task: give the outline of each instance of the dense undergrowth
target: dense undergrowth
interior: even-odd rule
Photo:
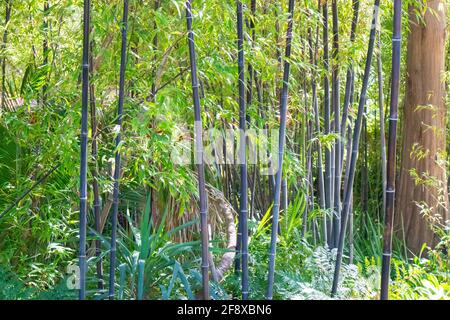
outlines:
[[[380,257],[364,256],[360,245],[356,245],[354,264],[348,264],[348,254],[344,258],[343,270],[337,296],[331,299],[330,295],[336,250],[309,244],[296,228],[288,233],[281,232],[277,254],[277,270],[275,280],[275,299],[291,300],[364,299],[379,299]],[[141,237],[140,230],[134,229],[129,235],[123,230],[122,239],[119,244],[120,278],[118,285],[119,299],[195,299],[201,288],[201,276],[197,267],[200,262],[198,256],[199,242],[176,244],[169,240],[170,232],[158,229],[146,237]],[[393,259],[391,278],[390,298],[411,300],[424,299],[450,299],[450,264],[448,252],[448,239],[444,239],[434,250],[429,250],[426,257],[416,257],[409,259],[399,256]],[[0,267],[0,299],[75,299],[78,291],[68,289],[69,276],[55,272],[51,277],[56,280],[46,286],[36,286],[35,283],[45,283],[44,278],[37,282],[25,275],[19,276],[9,268]],[[271,239],[262,225],[253,220],[251,224],[254,236],[250,239],[250,267],[251,299],[265,299],[267,268],[267,247]],[[240,276],[231,270],[220,284],[211,282],[211,294],[213,299],[230,299],[240,297]],[[107,297],[95,291],[96,279],[92,276],[88,281],[92,299],[101,299]],[[88,266],[93,270],[96,260],[91,259]],[[151,246],[148,256],[144,256],[147,244]],[[49,269],[37,272],[49,276]]]

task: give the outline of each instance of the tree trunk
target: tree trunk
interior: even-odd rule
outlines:
[[[431,0],[426,3],[428,7],[421,21],[416,17],[414,7],[409,8],[410,27],[411,31],[408,38],[407,59],[407,76],[406,95],[403,116],[403,134],[399,189],[396,207],[395,227],[400,239],[404,239],[407,247],[415,254],[419,253],[424,243],[432,247],[439,241],[435,227],[443,225],[448,218],[448,199],[447,180],[445,168],[445,159],[442,155],[446,147],[446,123],[445,84],[443,80],[443,74],[445,70],[445,53],[446,21],[445,2],[441,0]]]

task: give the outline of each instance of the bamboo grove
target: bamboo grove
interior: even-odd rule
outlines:
[[[326,179],[325,198],[326,208],[333,211],[332,221],[325,221],[323,228],[331,248],[337,248],[336,264],[332,291],[332,295],[336,294],[342,258],[358,153],[362,120],[364,116],[365,105],[374,48],[380,1],[375,0],[365,67],[357,114],[353,130],[351,154],[347,154],[348,172],[344,193],[343,208],[341,213],[341,171],[342,132],[346,130],[340,126],[339,68],[336,58],[339,53],[338,12],[337,0],[332,0],[333,63],[332,68],[331,108],[334,116],[332,124],[333,130],[337,137],[331,149],[326,151]],[[247,118],[246,114],[243,33],[243,3],[237,0],[237,30],[239,94],[239,114],[240,144],[239,156],[241,160],[240,203],[238,240],[242,265],[242,299],[248,299],[249,290],[248,275],[248,185],[245,135]],[[199,191],[202,243],[202,286],[203,299],[209,299],[209,283],[207,211],[203,155],[202,126],[194,35],[192,28],[192,8],[191,1],[186,1],[186,13],[195,120],[195,157],[200,162],[197,166]],[[287,112],[292,32],[295,0],[290,0],[288,8],[288,22],[284,63],[282,89],[280,95],[280,127],[278,153],[278,171],[276,172],[272,213],[272,236],[269,250],[267,299],[271,300],[273,296],[276,248],[280,208],[280,199]],[[81,278],[80,300],[85,298],[85,282],[86,210],[86,154],[88,87],[88,62],[90,6],[89,1],[85,1],[85,33],[83,63],[83,111],[82,126],[81,165],[80,220],[80,253]],[[127,29],[128,1],[124,0],[122,28],[122,50],[121,55],[118,111],[114,181],[111,248],[110,254],[109,295],[110,299],[114,299],[115,281],[115,268],[116,236],[119,196],[120,148],[124,96]],[[390,121],[395,121],[398,95],[398,67],[399,46],[396,44],[399,38],[398,29],[400,24],[395,20],[396,30],[394,41],[393,65],[395,63],[393,83]],[[328,43],[328,3],[319,1],[323,14],[324,67],[329,70]],[[329,78],[324,75],[324,87],[325,133],[330,133],[330,127]],[[392,220],[392,176],[395,170],[389,165],[387,201],[388,219]],[[349,97],[352,83],[352,70],[348,69],[344,114],[348,115]],[[392,234],[390,223],[387,222],[385,236],[385,251],[382,256],[388,258]],[[354,13],[351,38],[353,40],[358,17],[359,1],[354,1],[353,7]],[[388,163],[393,163],[392,154],[395,149],[395,132],[392,132],[389,146]],[[383,259],[383,280],[390,262]],[[395,3],[396,19],[399,19],[399,4]],[[390,131],[395,130],[395,124],[390,124]],[[385,293],[387,284],[383,283]],[[341,123],[347,122],[345,117]]]
[[[0,224],[17,223],[21,205],[43,222],[65,211],[58,206],[66,206],[64,219],[41,240],[54,244],[58,266],[71,269],[75,260],[78,299],[134,299],[182,297],[205,300],[227,298],[272,300],[285,296],[284,283],[301,283],[302,277],[320,279],[320,291],[328,298],[342,298],[353,274],[364,271],[377,287],[373,299],[389,300],[397,289],[399,247],[406,252],[396,231],[399,171],[398,121],[403,128],[403,65],[407,63],[404,42],[406,21],[414,1],[339,0],[249,0],[217,1],[196,0],[150,1],[128,0],[100,1],[78,0],[67,6],[50,0],[38,5],[32,0],[23,3],[7,0],[2,3],[4,29],[2,48],[2,99],[0,115],[21,144],[13,147],[16,158],[26,154],[25,161],[14,161],[11,182],[32,169],[31,179],[14,193],[1,191]],[[26,53],[11,46],[21,41],[13,26],[20,18],[33,22],[40,16],[40,29],[29,41],[31,62],[21,65]],[[56,229],[70,234],[67,251],[57,245],[61,236]],[[20,82],[12,75],[22,67],[26,70]],[[27,139],[37,146],[29,150],[23,146]],[[440,240],[448,238],[448,233],[435,231]],[[21,116],[28,121],[26,131],[20,123]],[[47,187],[54,194],[42,196]]]

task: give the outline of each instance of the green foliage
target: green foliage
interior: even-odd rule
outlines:
[[[183,266],[189,267],[198,262],[196,253],[199,249],[199,241],[176,243],[171,242],[171,236],[192,226],[196,221],[188,222],[171,230],[165,230],[165,222],[168,212],[166,208],[159,224],[156,226],[151,216],[151,197],[147,196],[145,208],[142,214],[140,224],[135,224],[128,210],[126,216],[129,228],[121,227],[119,231],[117,259],[120,263],[119,294],[120,298],[137,299],[141,300],[143,297],[168,299],[172,297],[175,284],[178,288],[177,278],[181,279],[181,285],[186,291],[188,298],[193,298],[192,290],[183,270]],[[105,247],[109,247],[109,240],[101,236]],[[95,263],[96,259],[92,259],[90,263]],[[163,286],[169,281],[168,287]]]
[[[39,290],[31,286],[25,285],[17,276],[17,275],[10,270],[0,267],[0,300],[24,300],[28,299],[45,300],[56,300],[73,299],[76,297],[76,293],[67,289],[66,280],[64,279],[60,279],[57,285],[45,290]]]
[[[7,28],[9,32],[8,42],[0,54],[6,61],[6,90],[9,98],[19,100],[21,104],[12,110],[0,110],[0,212],[10,204],[42,174],[58,162],[62,166],[16,206],[0,223],[0,299],[75,299],[76,292],[67,289],[62,277],[68,265],[75,264],[78,247],[79,133],[81,98],[80,82],[82,0],[52,1],[48,15],[51,27],[44,31],[42,0],[14,1],[10,24],[5,27],[3,14],[0,18],[0,35]],[[120,224],[118,242],[118,297],[122,299],[193,299],[201,288],[200,263],[200,247],[195,230],[191,241],[182,243],[174,241],[174,235],[194,230],[196,210],[192,205],[197,196],[197,184],[194,167],[173,164],[173,149],[194,129],[183,0],[159,1],[158,9],[149,5],[149,1],[130,1],[129,43],[126,80],[127,93],[124,108],[123,141],[119,148],[123,156],[120,202]],[[308,184],[307,147],[313,148],[312,172],[317,173],[316,146],[319,141],[323,152],[337,140],[336,134],[314,134],[309,140],[306,130],[308,121],[312,119],[310,80],[314,74],[322,78],[326,73],[322,63],[311,65],[308,57],[307,30],[321,28],[321,16],[316,7],[318,1],[303,1],[295,14],[288,113],[287,146],[283,171],[288,184],[290,206],[281,215],[275,278],[275,299],[329,299],[335,253],[321,246],[321,232],[313,229],[315,223],[331,213],[319,208],[316,191],[314,205],[307,205]],[[234,128],[238,124],[235,1],[197,0],[193,9],[203,122],[207,128]],[[344,264],[338,299],[374,299],[378,294],[383,213],[381,184],[379,119],[375,78],[373,74],[367,97],[367,181],[363,181],[361,155],[359,159],[354,189],[354,264]],[[88,157],[90,167],[97,167],[102,208],[107,204],[112,182],[120,41],[121,1],[92,1],[92,54],[95,66],[91,77],[98,124],[98,160]],[[287,15],[275,13],[286,12],[287,1],[258,1],[255,22],[255,42],[247,27],[244,41],[245,59],[255,70],[261,89],[260,102],[253,86],[253,100],[248,105],[249,127],[276,129],[278,125],[278,89],[281,84],[277,51],[283,46]],[[394,239],[391,299],[443,299],[449,297],[449,226],[438,230],[442,242],[425,257],[408,260],[401,240]],[[261,299],[265,296],[272,199],[267,177],[257,175],[255,216],[250,220],[250,276],[251,298]],[[344,71],[351,62],[355,67],[355,102],[359,91],[373,1],[362,1],[355,43],[348,41],[352,14],[351,1],[339,1],[340,67]],[[237,210],[239,185],[235,168],[224,169],[207,165],[206,181],[222,192]],[[383,1],[380,10],[380,26],[385,93],[389,88],[388,76],[391,67],[392,1]],[[214,299],[240,297],[240,278],[230,270],[221,284],[211,283],[211,293]],[[95,257],[89,260],[88,283],[90,298],[101,299],[106,295],[96,290]],[[108,265],[110,223],[109,218],[101,235],[91,235],[90,240],[101,239],[105,271]],[[95,225],[92,210],[93,194],[91,189],[92,175],[88,172],[89,226]],[[161,216],[156,224],[151,215],[150,188]],[[45,36],[49,40],[49,65],[43,65],[44,58],[41,47]],[[317,78],[318,108],[322,108],[323,82]],[[365,213],[362,204],[363,187],[367,187],[368,209]],[[303,215],[308,208],[307,233],[302,235]],[[189,218],[178,225],[167,223],[189,214]],[[250,6],[244,6],[245,20],[251,19]],[[318,62],[324,57],[319,35]],[[223,240],[223,235],[215,234],[211,245]],[[406,60],[406,41],[403,41],[402,66]],[[423,176],[411,171],[418,181],[427,184]],[[48,99],[44,105],[41,92],[45,87]],[[233,181],[222,179],[226,170]],[[429,210],[424,203],[419,203],[425,214]],[[214,254],[224,252],[215,247],[210,249]],[[157,90],[155,98],[150,95],[152,86]],[[417,4],[418,0],[410,0],[404,5]],[[354,117],[354,104],[348,112]],[[442,78],[450,78],[448,70]],[[407,18],[402,29],[407,30]],[[89,130],[89,146],[92,138]]]
[[[449,283],[450,274],[448,270],[444,271],[432,267],[433,264],[427,259],[420,259],[416,258],[413,262],[408,264],[401,261],[394,261],[394,270],[395,276],[392,285],[390,296],[391,299],[396,299],[415,300],[419,299],[424,300],[450,300],[450,281]]]

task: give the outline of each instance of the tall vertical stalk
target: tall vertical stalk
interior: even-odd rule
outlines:
[[[308,31],[309,55],[310,59],[310,63],[314,68],[312,75],[311,85],[312,91],[312,99],[314,118],[314,126],[316,134],[319,136],[321,131],[320,126],[320,118],[318,105],[317,90],[317,72],[315,68],[317,67],[317,61],[316,61],[318,42],[316,36],[316,43],[314,51],[313,49],[312,32],[310,27]],[[321,145],[318,139],[317,146],[317,161],[318,181],[319,203],[321,209],[324,210],[325,208],[325,197],[323,169],[322,150]],[[327,243],[327,220],[325,215],[324,217],[323,226],[324,242]],[[318,37],[318,28],[316,34]]]
[[[351,60],[347,70],[346,82],[343,111],[341,125],[341,138],[343,142],[347,140],[347,144],[351,143],[351,137],[345,133],[351,133],[351,128],[347,129],[347,124],[349,107],[353,103],[354,83],[354,71],[353,62]],[[356,29],[358,21],[359,13],[359,8],[360,4],[359,0],[353,0],[352,6],[353,8],[353,13],[351,29],[350,36],[350,40],[352,44],[355,42],[356,34]],[[341,143],[341,157],[340,162],[341,172],[341,176],[344,169],[344,145],[345,144]],[[346,163],[348,169],[351,156],[350,152],[347,152]],[[352,149],[350,148],[346,148],[347,151]],[[346,174],[345,179],[349,176]],[[349,220],[353,221],[352,219]],[[345,191],[345,185],[344,188]]]
[[[282,177],[282,169],[285,143],[286,123],[287,111],[288,89],[289,82],[290,64],[291,47],[294,11],[294,0],[289,0],[288,17],[288,24],[286,38],[286,44],[283,77],[283,85],[280,100],[280,128],[279,139],[278,162],[278,170],[276,173],[276,180],[274,196],[274,202],[272,212],[273,219],[272,220],[272,230],[269,257],[268,286],[266,297],[270,301],[273,297],[273,290],[275,266],[276,247],[278,228],[280,200],[280,196]]]
[[[351,135],[352,131],[351,126],[347,124],[349,107],[353,104],[354,86],[354,74],[353,61],[350,61],[350,65],[348,66],[346,78],[346,85],[345,90],[343,111],[341,125],[341,139],[347,143],[346,152],[346,171],[344,181],[344,191],[347,190],[348,178],[349,177],[348,173],[351,159],[352,141]],[[353,200],[353,195],[351,195],[350,202],[348,223],[349,233],[349,262],[353,263],[353,241],[354,237],[353,224],[353,210],[352,206]],[[360,0],[353,0],[352,6],[353,10],[353,15],[350,36],[350,40],[352,44],[355,42],[356,34],[356,29],[358,21]],[[340,158],[341,176],[344,169],[344,143],[341,143],[341,160]]]
[[[192,17],[191,0],[187,0],[185,4],[186,8],[186,15],[188,35],[188,41],[191,72],[191,79],[195,119],[194,132],[195,138],[195,157],[197,165],[200,208],[202,255],[202,263],[201,267],[202,271],[203,299],[208,301],[209,297],[209,263],[208,259],[209,255],[209,243],[207,218],[207,198],[205,186],[203,151],[202,124],[199,94],[199,85],[197,75],[197,69],[194,34],[192,30]]]
[[[368,177],[368,147],[367,124],[367,115],[366,117],[367,110],[367,106],[365,106],[365,110],[363,118],[362,126],[363,146],[362,144],[363,154],[363,160],[361,174],[361,198],[363,218],[363,225],[365,220],[368,216],[368,182],[369,184]]]
[[[92,176],[93,205],[93,209],[95,222],[95,230],[100,235],[102,231],[101,222],[101,208],[98,181],[98,165],[97,126],[97,116],[95,92],[94,84],[90,80],[89,88],[91,120],[91,127],[92,149],[91,153],[94,164],[91,170]],[[103,273],[103,267],[101,255],[101,240],[99,239],[95,241],[95,254],[97,259],[96,270],[98,281],[97,289],[104,290]],[[91,42],[89,63],[90,77],[93,77],[93,48],[94,44],[92,40]]]
[[[350,202],[348,223],[349,233],[349,263],[351,264],[353,263],[354,249],[354,232],[353,199],[353,190],[351,190],[352,194],[350,197]],[[347,130],[348,140],[346,150],[347,156],[348,154],[350,159],[350,153],[351,155],[352,145],[352,130],[350,125],[348,125]],[[348,189],[347,188],[348,181],[349,175],[348,176],[349,170],[346,170],[344,181],[344,190]],[[347,161],[347,167],[349,167],[349,161]]]
[[[121,55],[120,68],[119,91],[119,96],[116,127],[115,158],[114,176],[113,201],[112,228],[109,277],[109,299],[113,301],[115,292],[115,271],[117,243],[116,242],[119,198],[119,184],[121,161],[120,151],[122,122],[125,90],[126,53],[127,47],[128,8],[128,0],[124,0],[123,4],[123,17],[121,27]]]
[[[386,203],[386,174],[386,151],[385,128],[384,100],[383,89],[382,52],[380,31],[378,31],[377,38],[378,49],[377,62],[378,86],[379,107],[380,119],[380,136],[381,158],[381,172],[382,188],[383,196],[382,208],[383,213]]]
[[[347,70],[346,80],[346,84],[344,98],[344,103],[342,117],[341,125],[341,129],[342,141],[345,141],[346,137],[348,113],[350,105],[352,104],[352,97],[354,89],[354,72],[353,61],[351,60]],[[359,8],[360,4],[359,0],[353,0],[352,6],[353,8],[353,14],[351,28],[350,36],[350,40],[351,44],[354,44],[356,36],[356,31],[359,15]],[[341,168],[341,173],[342,175],[344,161],[343,160],[344,153],[343,150],[345,145],[341,144],[341,158],[340,162]]]
[[[44,11],[43,29],[44,33],[43,48],[43,66],[48,69],[48,57],[49,53],[48,38],[49,29],[48,18],[50,4],[48,0],[44,1],[44,8],[43,13]],[[42,88],[42,101],[43,105],[45,105],[47,100],[47,87],[48,89],[47,82],[48,80],[46,76],[45,83]]]
[[[387,183],[386,196],[385,219],[385,226],[383,238],[383,252],[382,261],[381,284],[381,290],[380,299],[384,300],[388,300],[390,269],[390,265],[392,250],[392,237],[394,210],[395,188],[395,162],[396,140],[396,135],[398,116],[399,83],[400,75],[401,39],[401,0],[394,0],[394,28],[392,42],[392,62],[391,91],[390,106],[389,129],[387,165]]]
[[[159,33],[155,32],[155,34],[152,41],[153,61],[155,64],[155,66],[152,71],[152,75],[153,79],[156,79],[156,72],[157,66],[156,62],[158,45],[158,34]],[[156,85],[156,81],[153,81],[151,87],[151,91],[150,96],[151,96],[150,100],[155,103],[156,97],[156,89],[157,91]],[[155,15],[160,6],[160,0],[155,0],[154,3],[154,9]],[[157,27],[156,18],[153,24],[153,29],[156,31],[157,29]]]
[[[241,229],[242,271],[242,299],[245,300],[248,298],[248,230],[247,226],[248,212],[248,187],[247,172],[246,149],[246,138],[245,134],[246,130],[246,112],[245,89],[244,60],[243,37],[243,15],[242,2],[238,0],[237,3],[237,36],[238,58],[238,80],[239,94],[239,125],[240,133],[239,137],[240,141],[239,147],[240,179],[240,209],[239,222],[241,225]]]
[[[156,102],[156,97],[157,91],[156,84],[157,60],[158,52],[157,54],[158,46],[158,32],[156,32],[158,27],[157,24],[156,19],[154,19],[153,24],[153,29],[155,32],[154,36],[152,40],[152,59],[154,65],[152,69],[152,76],[153,80],[152,82],[150,96],[146,99],[154,103]],[[156,198],[156,191],[152,186],[152,182],[154,179],[154,177],[150,177],[150,182],[148,188],[150,194],[151,200],[151,215],[156,215],[157,210],[156,207],[157,203]],[[154,14],[155,16],[157,11],[160,7],[160,0],[154,0]],[[151,125],[154,129],[155,125],[155,120],[152,120]],[[150,168],[153,164],[153,159],[150,159],[149,164]]]
[[[342,213],[341,226],[334,275],[331,295],[334,296],[337,292],[344,245],[347,222],[351,198],[355,174],[356,164],[357,159],[362,122],[365,108],[367,91],[369,79],[375,39],[376,27],[378,19],[378,12],[380,0],[375,0],[372,23],[371,26],[369,43],[364,72],[363,82],[360,96],[356,121],[353,134],[353,138],[352,151],[348,175],[349,175],[347,187],[344,193],[344,203]]]
[[[306,170],[307,174],[306,181],[307,181],[306,185],[305,196],[306,204],[304,212],[302,218],[302,226],[301,235],[302,239],[305,239],[307,231],[308,214],[314,209],[314,192],[312,174],[312,146],[308,144],[307,148],[306,161]],[[307,132],[306,136],[307,141],[311,141],[312,138],[313,122],[311,118],[308,118],[307,127]],[[312,230],[313,237],[315,240],[316,231],[314,227],[315,219],[312,223]]]
[[[253,85],[254,73],[257,73],[253,69],[252,63],[248,63],[248,69],[247,92],[247,106],[251,106],[253,102]],[[256,163],[252,165],[253,169],[251,191],[251,196],[252,194],[250,205],[250,217],[254,218],[255,207],[256,179],[257,171],[259,167]],[[256,0],[251,0],[250,8],[251,14],[249,26],[251,33],[251,48],[252,54],[255,44],[255,22],[254,22],[256,11]],[[256,145],[255,148],[254,150],[256,150]]]
[[[10,20],[11,14],[11,0],[5,0],[5,29],[3,34],[2,51],[2,98],[1,105],[2,109],[4,109],[6,105],[6,97],[7,99],[6,90],[6,51],[5,53],[7,43],[8,41],[8,25]]]
[[[329,68],[328,30],[328,4],[327,0],[325,0],[322,5],[322,9],[323,15],[322,14],[323,24],[323,60],[325,72],[323,82],[324,80],[324,134],[330,134],[330,108],[329,85],[329,80],[328,76]],[[327,148],[325,151],[325,199],[326,209],[329,210],[332,208],[332,200],[331,196],[332,190],[331,170],[332,165],[331,160],[331,150]],[[331,219],[327,218],[327,233],[328,244],[332,245],[331,230],[332,230],[330,220]]]
[[[333,38],[333,50],[332,55],[333,59],[332,74],[332,104],[334,116],[334,131],[337,136],[337,139],[334,146],[335,155],[334,156],[335,165],[334,178],[334,200],[333,229],[333,243],[335,247],[337,245],[339,233],[341,216],[340,210],[341,168],[340,164],[341,156],[341,142],[342,144],[340,126],[340,97],[339,66],[338,62],[339,46],[338,19],[338,11],[337,0],[333,0],[332,3]]]
[[[344,181],[344,191],[347,190],[348,178],[349,177],[348,173],[351,159],[352,141],[352,129],[350,124],[347,124],[349,107],[353,104],[354,88],[354,72],[353,61],[350,61],[350,65],[348,66],[346,78],[346,85],[345,90],[343,111],[341,125],[341,136],[342,142],[346,141],[347,145],[346,150],[346,169]],[[360,4],[359,0],[353,0],[352,6],[353,10],[352,24],[351,25],[350,40],[352,44],[355,42],[356,34],[356,29],[358,21]],[[351,194],[350,201],[348,224],[349,230],[349,260],[351,264],[353,260],[353,211],[352,205],[353,197]],[[341,157],[340,161],[341,173],[341,177],[344,169],[344,143],[341,143]]]
[[[82,70],[82,103],[80,149],[80,209],[79,218],[80,222],[79,231],[79,254],[80,284],[79,299],[84,301],[86,293],[85,291],[86,263],[86,229],[87,197],[87,150],[88,128],[88,116],[89,82],[89,54],[90,10],[90,0],[84,0],[83,19],[83,47]]]

